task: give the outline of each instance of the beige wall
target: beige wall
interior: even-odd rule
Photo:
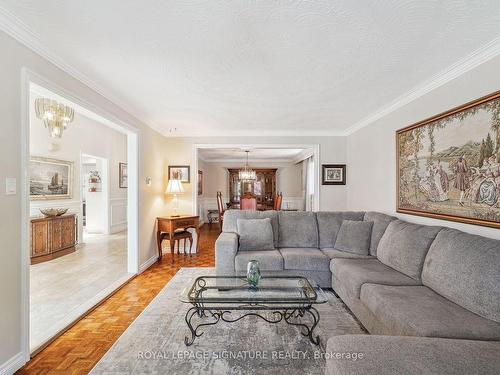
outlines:
[[[5,195],[3,187],[0,193],[0,206],[5,214],[0,217],[0,236],[1,240],[0,263],[2,267],[0,274],[0,294],[2,301],[0,312],[0,367],[8,361],[19,359],[21,348],[21,266],[21,252],[28,249],[21,249],[21,199],[19,187],[21,179],[21,137],[21,70],[23,66],[45,77],[59,86],[127,123],[140,129],[139,160],[139,236],[140,264],[155,255],[154,232],[154,221],[156,216],[165,214],[164,191],[165,186],[164,173],[166,166],[165,152],[169,147],[164,138],[101,96],[22,45],[4,33],[0,31],[0,50],[2,54],[0,74],[0,114],[2,130],[0,134],[0,179],[2,188],[6,177],[16,177],[18,184],[18,191],[16,195]],[[153,178],[153,186],[147,187],[144,182],[147,175]]]
[[[192,183],[196,181],[194,169],[194,164],[193,157],[195,144],[242,144],[246,145],[261,144],[319,144],[320,148],[320,164],[339,163],[345,163],[346,159],[346,137],[305,137],[225,137],[171,138],[167,140],[168,147],[167,154],[167,161],[169,165],[191,165],[191,184],[183,184],[186,191],[179,199],[180,212],[189,213],[193,212]],[[346,205],[346,186],[324,186],[320,185],[320,210],[344,210]],[[171,197],[167,199],[170,213],[172,210]],[[217,179],[220,180],[221,174],[217,173]],[[349,179],[349,169],[347,172],[347,179]]]
[[[351,210],[376,210],[395,215],[396,205],[396,158],[395,131],[406,126],[493,92],[500,89],[500,56],[488,62],[461,76],[441,87],[416,100],[348,137],[348,172],[349,186],[347,202],[347,208]],[[468,232],[496,238],[500,238],[500,230],[478,226],[456,223],[449,221],[429,219],[421,217],[397,214],[408,221],[432,225],[442,225],[456,228]]]

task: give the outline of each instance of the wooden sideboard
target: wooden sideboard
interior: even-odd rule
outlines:
[[[77,216],[73,213],[60,216],[52,217],[39,217],[31,219],[30,232],[30,248],[31,264],[41,263],[70,253],[75,251],[75,247],[77,243]]]

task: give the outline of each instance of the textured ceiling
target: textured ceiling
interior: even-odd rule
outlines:
[[[273,149],[249,148],[249,162],[268,162],[272,161],[289,162],[294,162],[306,151],[303,149]],[[246,160],[246,154],[244,149],[229,149],[199,149],[198,152],[199,157],[206,161],[240,161],[242,162]]]
[[[286,1],[203,1],[181,0],[176,1],[98,0],[77,1],[57,0],[0,0],[0,5],[19,19],[57,56],[102,87],[146,123],[170,135],[293,134],[333,134],[344,130],[500,35],[500,8],[498,0],[472,0]]]

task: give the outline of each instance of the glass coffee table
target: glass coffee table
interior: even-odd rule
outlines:
[[[320,314],[313,306],[317,304],[326,303],[328,298],[321,288],[314,282],[304,277],[296,276],[270,276],[261,278],[257,287],[253,287],[248,284],[246,277],[232,276],[203,276],[196,278],[192,286],[185,289],[180,297],[182,302],[192,305],[186,313],[185,319],[191,335],[184,338],[186,346],[192,345],[196,338],[202,336],[201,328],[217,324],[221,321],[229,323],[234,323],[248,316],[256,316],[269,323],[277,323],[284,321],[289,324],[300,327],[303,335],[309,338],[312,343],[319,346],[319,336],[314,336],[313,332],[320,319]]]

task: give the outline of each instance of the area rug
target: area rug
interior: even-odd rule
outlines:
[[[364,331],[342,302],[331,291],[327,292],[329,300],[326,304],[315,305],[321,316],[314,333],[320,336],[320,345],[316,346],[300,333],[299,328],[285,323],[270,324],[256,317],[246,317],[235,323],[220,322],[216,325],[205,327],[203,335],[195,340],[193,346],[185,347],[184,338],[189,332],[183,317],[190,306],[180,301],[179,297],[184,288],[190,286],[195,278],[202,275],[214,274],[214,268],[182,268],[137,318],[92,370],[90,374],[265,374],[324,374],[326,341],[332,336],[346,334],[363,334]]]

